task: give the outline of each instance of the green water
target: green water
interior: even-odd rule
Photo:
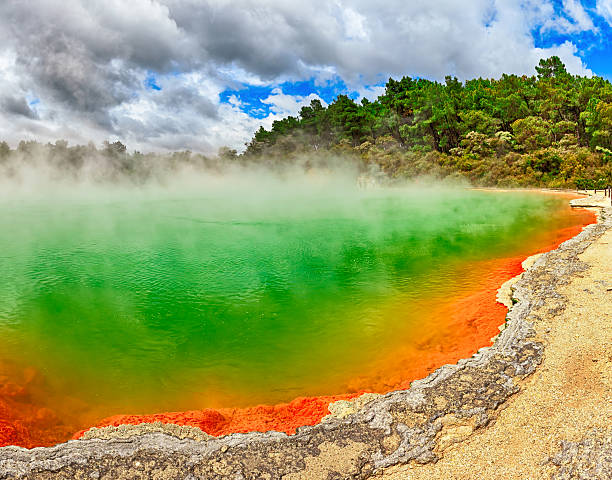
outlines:
[[[314,181],[293,183],[215,184],[205,187],[54,190],[6,195],[0,207],[0,335],[4,344],[4,355],[41,370],[51,389],[64,389],[84,400],[140,412],[201,407],[228,402],[238,405],[289,400],[298,395],[340,393],[344,381],[378,356],[383,348],[405,340],[406,325],[384,314],[387,307],[400,297],[404,302],[445,295],[461,280],[456,264],[508,256],[524,250],[523,238],[536,243],[542,232],[572,224],[565,211],[566,200],[551,196],[444,189],[359,190],[347,184],[320,184]]]

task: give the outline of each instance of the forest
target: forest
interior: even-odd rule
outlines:
[[[305,154],[318,156],[332,154],[359,158],[364,165],[379,169],[390,178],[409,178],[425,175],[441,178],[464,179],[475,185],[510,187],[540,186],[554,188],[602,188],[612,183],[612,83],[600,77],[584,77],[569,74],[558,56],[540,60],[534,76],[503,75],[498,79],[475,79],[462,82],[447,75],[444,83],[417,78],[388,79],[384,93],[375,101],[363,100],[359,103],[341,94],[327,108],[317,99],[302,108],[298,117],[289,116],[273,123],[271,130],[259,129],[241,157],[243,162],[288,162]]]

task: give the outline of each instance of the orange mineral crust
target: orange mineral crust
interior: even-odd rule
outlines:
[[[43,387],[44,381],[41,374],[32,368],[19,369],[13,362],[0,360],[0,413],[0,446],[16,445],[28,448],[53,445],[68,438],[71,434],[70,429],[72,424],[64,422],[53,409],[43,406],[32,401],[32,395]]]
[[[325,415],[329,414],[328,407],[329,403],[340,400],[348,400],[359,395],[360,393],[329,396],[307,397],[298,398],[289,403],[270,406],[263,405],[246,408],[234,408],[208,409],[147,415],[117,415],[106,419],[99,423],[96,427],[115,426],[123,424],[134,424],[158,422],[192,426],[196,427],[213,436],[219,436],[234,433],[244,433],[252,431],[266,432],[272,430],[293,434],[298,427],[317,424]],[[86,430],[76,433],[73,438],[80,438]]]

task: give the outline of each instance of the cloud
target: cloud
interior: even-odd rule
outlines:
[[[33,110],[32,110],[24,97],[16,97],[11,96],[0,99],[0,107],[2,112],[9,115],[14,115],[23,116],[32,119],[38,118],[37,113]]]
[[[560,11],[557,15],[552,4],[544,3],[541,10],[542,20],[541,19],[542,26],[541,30],[544,32],[555,32],[567,35],[589,31],[594,32],[598,32],[590,15],[579,0],[562,0]]]
[[[367,26],[367,21],[366,17],[360,14],[348,6],[344,7],[339,2],[338,6],[341,10],[342,20],[345,32],[345,38],[349,39],[365,40],[369,40],[369,30]]]
[[[596,12],[606,20],[609,25],[612,25],[612,0],[596,0]]]
[[[74,141],[117,139],[142,150],[181,148],[214,152],[223,143],[239,148],[261,124],[268,126],[282,115],[295,114],[315,96],[286,94],[278,85],[314,78],[314,86],[337,81],[361,96],[376,97],[387,78],[407,75],[441,79],[448,73],[462,78],[498,76],[502,73],[532,74],[539,59],[557,53],[572,73],[591,74],[578,55],[578,49],[570,38],[548,48],[536,48],[533,31],[569,34],[595,29],[589,13],[578,0],[563,0],[561,11],[549,0],[476,0],[461,3],[454,0],[388,0],[382,3],[365,0],[310,1],[299,4],[282,0],[54,0],[0,1],[0,107],[5,114],[0,120],[0,136],[16,142],[23,136],[51,140],[60,135]],[[221,102],[219,94],[246,85],[268,86],[273,93],[260,100],[270,106],[268,115],[260,120],[251,117],[236,103]],[[610,21],[612,14],[611,0],[599,0],[595,11]],[[26,99],[41,98],[34,109]]]
[[[576,31],[580,32],[585,31],[595,31],[596,29],[591,18],[579,0],[563,0],[563,6],[566,13],[571,20],[573,29],[569,31]]]
[[[271,105],[271,113],[281,118],[289,115],[296,116],[303,106],[310,104],[312,100],[319,99],[324,106],[328,105],[317,94],[311,94],[307,96],[287,95],[279,88],[275,88],[267,98],[261,100],[263,103]]]
[[[307,78],[330,66],[337,75],[352,83],[375,83],[386,76],[406,74],[442,78],[449,73],[465,78],[478,75],[491,76],[507,71],[518,73],[532,73],[533,65],[530,61],[535,48],[531,30],[538,27],[560,30],[582,30],[592,27],[589,16],[576,0],[565,0],[567,15],[561,23],[555,15],[552,3],[531,0],[522,2],[475,0],[468,3],[451,0],[415,0],[408,2],[401,0],[388,0],[384,3],[359,0],[338,2],[312,1],[298,7],[279,0],[257,1],[236,0],[231,2],[220,1],[199,8],[192,2],[171,2],[169,8],[178,25],[187,32],[193,32],[195,43],[211,62],[222,65],[232,65],[265,81],[272,81],[279,78]],[[504,50],[513,54],[503,56]],[[499,59],[493,55],[500,52]]]

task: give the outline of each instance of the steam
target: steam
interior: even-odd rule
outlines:
[[[231,151],[221,151],[219,156],[211,157],[186,151],[167,154],[134,152],[130,155],[119,141],[113,144],[105,143],[102,149],[98,149],[93,145],[68,147],[67,142],[59,141],[54,144],[42,144],[35,142],[21,142],[17,149],[11,151],[5,143],[0,145],[0,188],[7,189],[35,190],[52,186],[105,185],[141,186],[160,185],[166,186],[205,183],[224,177],[236,180],[240,178],[253,180],[264,177],[280,179],[328,177],[352,182],[369,169],[359,159],[326,155],[312,155],[293,158],[289,161],[277,158],[254,162],[237,156]]]

